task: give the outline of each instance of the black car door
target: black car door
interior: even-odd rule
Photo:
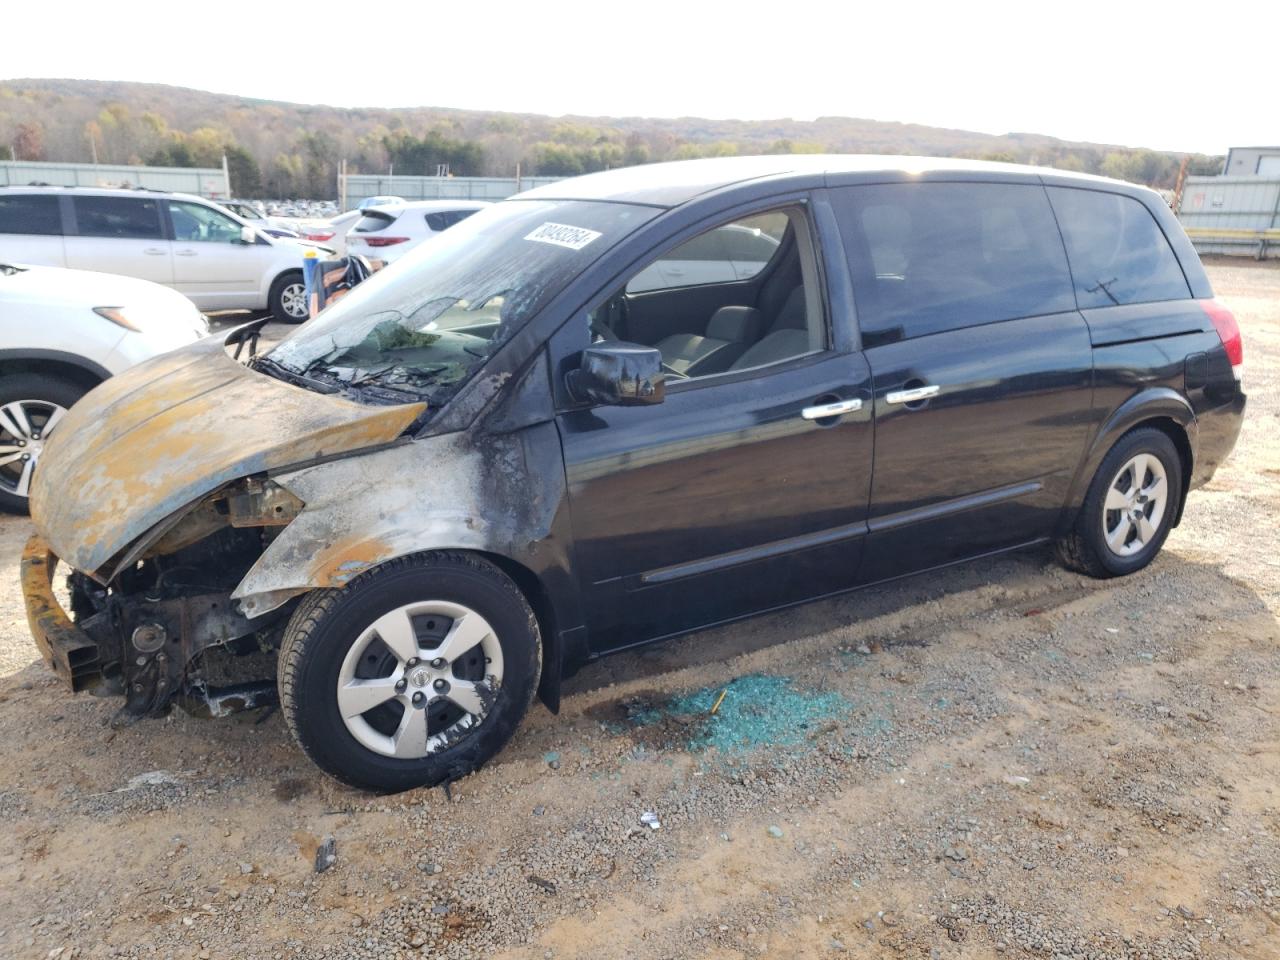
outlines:
[[[874,381],[875,469],[868,518],[869,534],[861,581],[874,581],[1040,539],[1051,534],[1082,453],[1092,414],[1092,358],[1087,326],[1076,308],[1062,244],[1043,187],[1035,183],[923,183],[845,187],[836,191],[842,232],[849,252],[862,338]]]
[[[854,586],[860,560],[871,471],[870,372],[862,356],[849,348],[847,307],[831,306],[821,287],[816,262],[817,236],[808,213],[798,206],[788,212],[805,240],[794,247],[804,260],[800,317],[767,316],[765,336],[728,372],[682,382],[669,380],[665,401],[654,406],[566,409],[558,418],[569,488],[575,555],[593,649],[604,650],[672,634]],[[564,362],[587,345],[585,317],[552,339],[552,351]],[[779,262],[765,269],[784,277],[789,265]]]

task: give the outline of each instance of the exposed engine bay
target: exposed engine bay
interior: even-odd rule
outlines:
[[[248,477],[225,486],[133,546],[111,564],[115,572],[106,585],[77,570],[67,578],[75,627],[97,648],[67,657],[73,688],[125,697],[124,713],[134,716],[162,714],[175,702],[194,715],[214,716],[275,702],[275,679],[269,676],[223,688],[211,682],[204,672],[205,651],[218,646],[237,656],[273,651],[293,604],[286,604],[250,620],[230,594],[272,541],[303,507],[299,499],[270,481]]]

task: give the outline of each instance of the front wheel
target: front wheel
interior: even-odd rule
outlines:
[[[437,553],[393,560],[338,590],[317,591],[301,603],[286,628],[279,659],[279,687],[284,715],[295,738],[314,763],[339,780],[364,789],[392,792],[437,784],[472,772],[503,748],[526,712],[537,686],[542,657],[537,619],[514,582],[488,561],[469,554]]]
[[[18,374],[0,378],[0,510],[20,514],[28,512],[28,495],[31,479],[45,442],[67,411],[86,392],[83,387],[62,379],[41,374]]]
[[[276,321],[283,323],[298,324],[308,319],[309,311],[303,274],[299,271],[293,271],[282,275],[275,280],[269,292],[268,306]]]
[[[1177,515],[1183,490],[1181,457],[1168,435],[1156,428],[1138,428],[1123,436],[1102,461],[1091,484],[1072,531],[1058,543],[1058,554],[1066,567],[1099,579],[1134,573],[1149,564],[1161,548]]]

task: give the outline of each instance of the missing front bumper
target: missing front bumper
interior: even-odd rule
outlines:
[[[42,657],[60,679],[75,693],[96,685],[102,678],[102,666],[99,645],[71,620],[58,601],[53,591],[53,576],[59,561],[39,535],[33,535],[25,546],[21,563],[21,582],[30,630]]]

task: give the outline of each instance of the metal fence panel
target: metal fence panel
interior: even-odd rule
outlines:
[[[1280,177],[1266,176],[1189,176],[1185,181],[1178,215],[1185,229],[1244,230],[1256,231],[1280,228]],[[1254,256],[1256,248],[1248,243],[1219,243],[1192,238],[1199,253],[1219,253]],[[1270,247],[1269,256],[1280,256],[1280,249]]]
[[[0,185],[24,185],[42,183],[65,186],[112,187],[126,186],[193,194],[213,199],[226,199],[227,184],[222,168],[187,168],[24,161],[0,161]]]
[[[375,196],[396,196],[408,200],[467,199],[496,201],[535,187],[559,181],[561,177],[525,177],[519,178],[392,176],[368,174],[349,174],[346,178],[346,208],[353,209],[363,201]]]

